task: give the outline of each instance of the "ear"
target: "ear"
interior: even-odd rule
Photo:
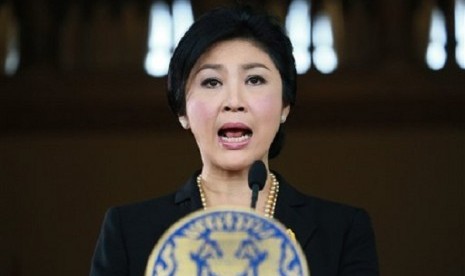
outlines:
[[[188,129],[190,128],[189,122],[186,116],[179,116],[178,119],[182,127],[187,130]]]
[[[281,124],[285,123],[288,115],[289,115],[290,110],[290,106],[289,105],[287,106],[282,109],[281,120]]]

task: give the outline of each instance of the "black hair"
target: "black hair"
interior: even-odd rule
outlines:
[[[190,72],[200,56],[213,46],[217,42],[239,38],[245,39],[254,43],[268,54],[279,71],[283,86],[283,106],[294,105],[296,94],[296,71],[294,58],[292,54],[292,45],[284,29],[276,18],[263,12],[259,12],[247,6],[240,6],[231,8],[217,8],[201,16],[188,30],[180,41],[174,52],[170,62],[168,77],[168,99],[170,107],[176,116],[185,116],[185,89]],[[269,159],[279,155],[284,142],[284,133],[282,123],[269,149]]]

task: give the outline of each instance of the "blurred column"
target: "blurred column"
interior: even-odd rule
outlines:
[[[150,75],[157,77],[165,76],[168,70],[172,47],[174,39],[173,38],[173,33],[172,18],[168,4],[164,1],[155,1],[151,8],[149,25],[148,44],[148,49],[144,65],[146,72]]]
[[[411,36],[413,21],[412,13],[417,0],[378,0],[379,4],[377,8],[380,15],[382,24],[381,29],[381,54],[385,65],[391,66],[395,66],[397,69],[410,63],[413,56],[412,51]]]
[[[425,55],[430,39],[430,34],[432,17],[432,13],[435,6],[435,0],[424,0],[419,3],[415,10],[413,14],[413,21],[414,19],[412,34],[413,45],[414,53],[413,53],[415,58],[421,66],[424,66],[425,59]]]
[[[379,65],[380,53],[380,19],[377,13],[377,5],[375,1],[368,0],[347,0],[343,2],[343,26],[341,36],[343,39],[339,45],[340,53],[341,67],[354,69],[370,67]]]
[[[443,69],[445,65],[448,58],[448,54],[446,50],[446,47],[448,43],[445,18],[444,13],[436,4],[432,8],[430,16],[430,27],[428,31],[428,42],[426,50],[425,59],[427,65],[430,69],[437,70]]]
[[[15,74],[18,69],[20,60],[19,41],[19,37],[17,20],[14,14],[12,6],[9,1],[0,5],[0,58],[1,74],[9,75],[10,76]]]
[[[42,69],[57,66],[58,62],[59,44],[59,38],[61,34],[64,19],[67,13],[68,1],[54,0],[17,0],[12,2],[14,6],[15,15],[17,16],[20,36],[20,56],[21,54],[20,70],[37,69]]]
[[[314,65],[317,70],[325,74],[334,72],[339,64],[339,57],[337,45],[341,45],[341,37],[343,27],[342,10],[342,2],[335,0],[322,0],[317,7],[318,7],[313,14],[312,21],[312,44],[313,48],[312,55]]]
[[[102,1],[96,1],[93,7],[93,13],[90,19],[91,25],[92,26],[89,30],[89,43],[90,50],[88,53],[87,61],[90,68],[100,70],[107,70],[111,68],[116,68],[121,65],[120,60],[122,40],[121,25],[121,9],[117,9],[113,6],[118,4]]]
[[[422,65],[426,64],[430,69],[439,70],[449,67],[457,67],[456,58],[456,51],[457,41],[455,31],[461,26],[457,26],[455,22],[456,18],[454,12],[456,0],[449,1],[433,0],[426,0],[418,3],[414,15],[413,42],[414,40],[415,55]],[[465,26],[465,21],[463,25]]]
[[[311,8],[310,3],[306,0],[293,0],[290,4],[285,22],[285,26],[290,39],[293,45],[293,53],[296,65],[296,70],[298,74],[304,74],[310,69],[312,62],[310,50],[312,34],[312,30],[310,12]]]
[[[458,66],[462,69],[465,69],[465,0],[456,0],[455,9],[455,30],[456,46],[455,55]]]
[[[447,57],[445,67],[457,67],[455,56],[456,45],[455,32],[455,19],[454,15],[455,9],[455,0],[437,0],[437,5],[444,15],[446,35],[446,51]]]
[[[136,1],[95,1],[84,0],[77,2],[72,2],[69,7],[69,12],[64,21],[64,30],[60,38],[60,64],[66,70],[82,70],[127,71],[142,71],[143,60],[146,49],[146,42],[149,8]]]

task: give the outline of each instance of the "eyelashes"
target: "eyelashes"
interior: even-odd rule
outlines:
[[[245,84],[253,86],[257,86],[259,85],[266,84],[267,82],[265,78],[261,76],[257,75],[246,77]],[[211,89],[219,87],[223,84],[219,79],[215,78],[207,78],[203,80],[200,83],[202,87],[203,87]]]
[[[266,84],[266,80],[262,76],[256,75],[255,76],[251,76],[247,78],[246,83],[254,86],[264,84]]]
[[[201,81],[201,86],[207,88],[214,88],[218,87],[222,84],[218,79],[212,78],[208,78],[206,79]]]

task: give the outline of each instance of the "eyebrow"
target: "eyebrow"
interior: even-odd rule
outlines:
[[[241,67],[245,70],[249,70],[255,68],[263,68],[267,70],[271,71],[267,66],[261,63],[253,62],[254,63],[249,63],[241,65]],[[224,66],[220,64],[204,64],[200,66],[196,72],[197,73],[201,71],[206,69],[221,70]]]
[[[265,65],[261,63],[249,63],[242,65],[242,68],[246,70],[247,70],[255,68],[262,68],[266,69],[270,71],[270,69]]]
[[[200,66],[196,71],[197,74],[199,72],[206,69],[210,69],[219,70],[223,68],[223,66],[219,64],[204,64]]]

